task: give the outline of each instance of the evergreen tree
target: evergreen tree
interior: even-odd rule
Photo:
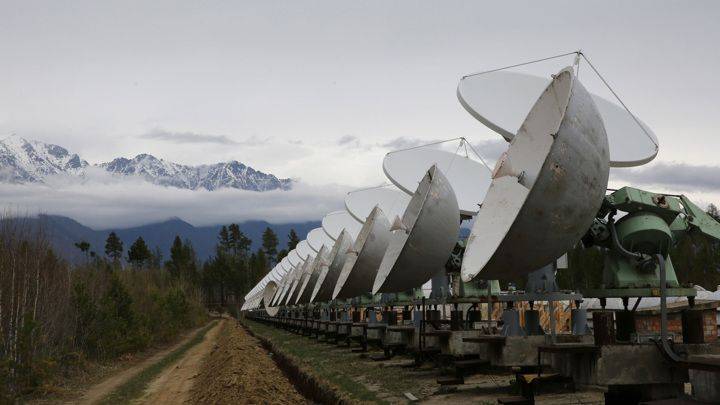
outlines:
[[[115,232],[111,232],[108,237],[106,241],[105,248],[105,254],[117,264],[122,256],[123,248],[123,243],[118,237]]]
[[[146,244],[142,237],[138,237],[134,243],[133,243],[128,251],[128,255],[127,259],[130,264],[134,267],[139,268],[147,265],[152,258],[152,253]]]
[[[300,240],[295,230],[291,229],[288,235],[288,241],[287,245],[288,247],[288,251],[295,249]]]
[[[262,248],[257,251],[255,258],[255,265],[254,274],[253,285],[260,281],[263,277],[267,274],[269,265],[268,258],[264,250]]]
[[[219,233],[218,238],[218,246],[224,253],[230,250],[232,244],[227,226],[223,225]]]
[[[192,281],[196,280],[197,264],[196,254],[189,240],[182,241],[179,236],[176,236],[170,250],[170,260],[166,263],[166,267],[171,274],[176,277],[182,277]]]
[[[242,257],[242,258],[246,258],[249,252],[252,242],[250,239],[245,236],[243,232],[241,232],[239,225],[235,224],[231,224],[229,227],[230,239],[230,243],[233,249],[233,253]]]
[[[277,256],[278,252],[277,250],[278,244],[278,238],[275,232],[271,228],[267,227],[263,233],[262,238],[262,248],[269,264],[274,264],[278,262]]]
[[[82,241],[74,243],[74,246],[78,248],[85,256],[87,261],[88,260],[89,254],[90,244],[86,241],[82,240]]]

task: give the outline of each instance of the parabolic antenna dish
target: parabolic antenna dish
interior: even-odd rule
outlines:
[[[391,152],[386,155],[383,161],[383,169],[388,179],[400,189],[408,194],[413,195],[424,175],[431,166],[436,165],[446,177],[456,196],[460,213],[466,216],[472,216],[477,213],[479,206],[483,201],[491,180],[491,171],[481,163],[462,155],[436,149],[422,148],[411,149]],[[387,218],[392,221],[392,217]]]
[[[507,71],[496,71],[488,73],[464,77],[460,80],[457,90],[457,96],[462,106],[474,117],[510,142],[517,133],[532,107],[553,79]],[[627,167],[643,165],[654,159],[658,152],[658,139],[651,129],[619,105],[596,95],[591,95],[603,120],[609,143],[609,164],[614,167]]]
[[[380,207],[376,206],[367,217],[351,249],[347,250],[347,256],[332,294],[332,298],[347,299],[370,293],[379,268],[391,237],[390,223]]]
[[[271,301],[271,306],[276,306],[286,287],[287,280],[289,276],[287,274],[283,276],[278,284],[278,288],[276,292]]]
[[[309,303],[318,280],[321,271],[321,267],[327,266],[328,256],[330,249],[323,245],[316,256],[308,269],[308,273],[304,277],[303,283],[298,294],[298,298],[296,303],[301,304]]]
[[[321,226],[310,231],[307,236],[307,240],[309,245],[315,252],[319,252],[322,247],[326,245],[329,249],[334,244],[334,240],[329,237]]]
[[[275,281],[270,281],[265,287],[263,293],[263,301],[265,305],[266,311],[270,316],[274,316],[278,313],[279,308],[272,306],[271,302],[273,298],[278,290],[278,285]]]
[[[291,273],[293,269],[293,267],[290,263],[288,256],[282,259],[279,265],[283,270],[283,273],[279,285],[279,290],[276,294],[272,301],[272,305],[276,305],[277,303],[283,295],[284,292],[287,287],[287,280],[291,277]]]
[[[558,73],[534,105],[503,158],[497,162],[490,188],[473,225],[462,263],[462,279],[467,282],[477,276],[486,279],[505,279],[523,276],[550,263],[572,248],[588,230],[603,200],[609,176],[608,155],[608,141],[600,114],[592,98],[575,76],[571,68],[566,68]]]
[[[316,253],[310,246],[307,240],[302,240],[304,241],[299,242],[296,247],[297,254],[304,260],[308,258],[308,255],[310,258],[314,258]]]
[[[308,257],[308,260],[305,261],[302,268],[298,269],[293,285],[289,294],[289,298],[287,302],[288,305],[292,305],[296,304],[299,294],[301,287],[305,281],[305,277],[306,278],[314,261],[314,257]]]
[[[345,198],[345,206],[347,211],[357,220],[363,224],[375,206],[379,206],[387,218],[391,220],[403,214],[410,200],[410,196],[406,193],[399,190],[393,186],[383,186],[358,190],[349,192]]]
[[[282,287],[280,292],[274,301],[274,305],[280,305],[284,303],[291,287],[293,283],[295,274],[295,269],[294,269],[284,277],[282,283]]]
[[[343,230],[338,237],[329,254],[326,261],[321,263],[319,276],[312,293],[311,298],[311,302],[324,302],[332,299],[333,292],[340,273],[348,255],[348,250],[352,247],[353,239],[347,231]]]
[[[292,268],[293,269],[302,262],[303,259],[298,254],[296,249],[294,249],[289,252],[287,257],[288,261],[288,262]]]
[[[328,214],[322,219],[322,227],[328,236],[334,240],[338,238],[342,230],[345,229],[350,235],[354,239],[357,235],[362,225],[356,220],[346,211],[336,211]]]
[[[460,215],[457,199],[449,180],[436,165],[432,165],[420,182],[401,220],[391,225],[391,237],[373,285],[372,294],[400,292],[419,287],[444,268],[459,235]]]
[[[293,269],[289,274],[289,277],[287,282],[285,291],[281,299],[280,304],[288,304],[291,293],[295,288],[303,270],[305,264],[308,259],[301,260]]]
[[[279,265],[282,270],[283,275],[289,273],[292,268],[292,266],[289,261],[289,259],[287,256],[283,258],[279,264]]]

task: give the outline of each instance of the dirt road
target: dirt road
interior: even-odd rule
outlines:
[[[101,382],[89,388],[78,401],[73,401],[73,403],[86,404],[94,404],[99,403],[107,396],[116,389],[143,370],[161,360],[185,344],[199,332],[203,327],[200,327],[188,333],[174,345],[167,348],[156,353],[152,356],[137,364],[110,376]],[[221,325],[216,325],[215,330]]]
[[[268,353],[263,349],[258,340],[248,334],[232,319],[225,317],[207,331],[201,341],[188,349],[178,360],[170,364],[149,381],[141,395],[131,401],[135,404],[161,404],[206,403],[222,404],[251,403],[277,403],[294,404],[306,402],[278,368]],[[159,352],[138,364],[115,374],[89,389],[80,400],[72,403],[91,404],[102,403],[112,393],[122,387],[145,370],[161,361],[191,341],[203,328],[199,328],[185,336],[175,345]]]
[[[201,342],[193,347],[177,362],[169,366],[156,378],[149,384],[142,397],[134,403],[162,404],[179,404],[187,402],[189,398],[189,393],[195,382],[195,378],[198,374],[204,359],[209,354],[216,343],[220,331],[224,328],[226,323],[235,322],[230,320],[222,320],[207,333]]]

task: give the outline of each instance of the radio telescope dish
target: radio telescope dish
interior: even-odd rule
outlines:
[[[265,287],[263,291],[263,300],[265,304],[266,311],[269,315],[274,317],[280,309],[277,307],[271,306],[272,299],[278,290],[278,285],[275,281],[270,281]]]
[[[383,161],[383,170],[390,181],[407,194],[413,195],[428,168],[435,164],[440,169],[450,184],[456,195],[460,213],[466,216],[473,216],[477,213],[479,206],[483,201],[491,180],[491,171],[482,164],[465,156],[436,149],[424,148],[416,148],[387,153]],[[393,216],[388,218],[393,221]]]
[[[283,289],[279,298],[276,303],[276,305],[281,305],[286,304],[288,296],[293,285],[294,284],[298,269],[293,269],[293,271],[286,276],[284,284]]]
[[[302,284],[304,275],[308,267],[312,264],[313,258],[308,257],[306,261],[304,261],[302,265],[296,268],[295,271],[292,283],[288,292],[287,297],[285,301],[285,305],[293,305],[297,298],[297,293],[301,284]]]
[[[283,303],[287,305],[293,302],[296,291],[303,275],[306,267],[311,262],[315,255],[315,253],[309,246],[309,245],[305,239],[297,244],[295,252],[297,256],[302,258],[301,262],[296,265],[290,285]]]
[[[333,299],[339,298],[344,299],[355,297],[372,292],[374,281],[391,237],[390,224],[380,207],[376,206],[367,217],[351,249],[347,252],[347,256],[332,294]]]
[[[329,250],[325,245],[323,245],[307,270],[303,283],[300,288],[298,295],[297,303],[302,304],[309,303],[318,280],[322,267],[327,265]]]
[[[299,264],[301,263],[303,259],[301,258],[297,252],[297,249],[294,249],[289,252],[287,257],[288,261],[288,262],[292,268],[294,268]]]
[[[583,235],[591,225],[605,194],[609,174],[608,143],[602,119],[592,98],[575,76],[571,68],[566,68],[558,73],[534,105],[506,153],[496,165],[491,186],[476,218],[468,241],[462,265],[462,279],[467,282],[477,276],[487,279],[506,279],[525,275],[553,261],[570,249]]]
[[[307,235],[307,240],[309,245],[315,252],[319,252],[322,247],[325,246],[329,248],[334,244],[334,240],[330,238],[322,228],[321,226],[310,231]]]
[[[401,220],[391,225],[391,237],[373,285],[372,293],[385,292],[399,292],[420,286],[444,268],[459,235],[460,215],[457,199],[449,180],[436,165],[432,165],[420,182]]]
[[[287,280],[291,277],[291,273],[294,268],[290,263],[288,256],[286,256],[280,263],[280,267],[283,269],[284,273],[281,279],[279,291],[273,299],[272,304],[276,305],[281,297],[282,297],[284,292],[287,287]]]
[[[291,288],[295,281],[295,277],[296,275],[297,269],[293,269],[291,273],[286,276],[286,282],[280,297],[276,304],[278,305],[282,305],[286,304]]]
[[[310,277],[310,270],[312,270],[313,263],[315,263],[315,257],[308,256],[308,258],[305,262],[300,270],[290,293],[290,300],[288,300],[288,304],[292,305],[297,303],[297,302],[300,297],[300,293],[303,285],[307,284],[307,278]]]
[[[349,233],[352,238],[356,237],[361,227],[361,225],[346,211],[337,211],[327,214],[322,220],[322,227],[329,237],[336,241],[340,234],[344,228]]]
[[[378,205],[387,218],[394,218],[403,214],[410,200],[410,196],[407,193],[403,192],[392,186],[378,187],[358,190],[349,192],[345,198],[345,206],[347,211],[358,221],[363,224],[371,212]]]
[[[309,267],[312,263],[316,253],[311,249],[307,240],[302,240],[297,244],[296,249],[297,254],[302,258],[304,258],[302,266],[296,266],[295,275],[288,294],[288,297],[285,302],[287,304],[295,304],[300,287],[304,281],[304,279]]]
[[[273,298],[271,302],[272,305],[276,305],[278,300],[282,295],[286,287],[287,280],[290,276],[291,271],[293,268],[290,264],[287,256],[283,258],[278,266],[281,270],[280,281],[278,284],[278,290]]]
[[[319,276],[312,293],[310,302],[323,302],[328,301],[333,298],[333,291],[343,266],[346,261],[348,249],[352,248],[353,240],[347,231],[343,230],[338,237],[329,254],[326,261],[321,264],[320,269]]]
[[[278,288],[274,296],[271,301],[271,306],[276,306],[279,300],[282,296],[285,290],[287,284],[287,280],[288,280],[290,276],[289,274],[285,274],[281,279],[281,280],[278,284]]]
[[[550,83],[551,79],[521,73],[505,71],[496,71],[488,73],[464,77],[460,80],[457,90],[457,97],[463,107],[475,118],[489,128],[503,136],[507,141],[511,141],[520,128],[532,107]],[[648,126],[635,118],[626,110],[619,105],[596,95],[591,95],[604,122],[609,145],[609,165],[615,167],[628,167],[642,165],[651,161],[657,156],[659,143],[657,137]]]
[[[316,253],[310,246],[307,240],[303,240],[298,243],[296,247],[297,253],[302,259],[305,259],[309,256],[314,259]]]

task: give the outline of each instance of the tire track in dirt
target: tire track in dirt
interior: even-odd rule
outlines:
[[[224,319],[208,331],[201,342],[188,350],[182,358],[168,367],[149,383],[142,397],[132,402],[134,403],[165,404],[180,404],[188,401],[190,391],[194,384],[195,379],[198,375],[204,360],[216,343],[218,336],[225,325],[230,320]]]
[[[71,401],[74,403],[87,405],[100,403],[111,393],[148,367],[160,361],[164,358],[180,348],[189,341],[200,331],[206,326],[202,326],[188,333],[175,344],[167,348],[156,353],[150,357],[137,364],[112,375],[99,383],[88,388],[82,396],[76,401]],[[220,322],[208,334],[213,331],[218,329]]]

